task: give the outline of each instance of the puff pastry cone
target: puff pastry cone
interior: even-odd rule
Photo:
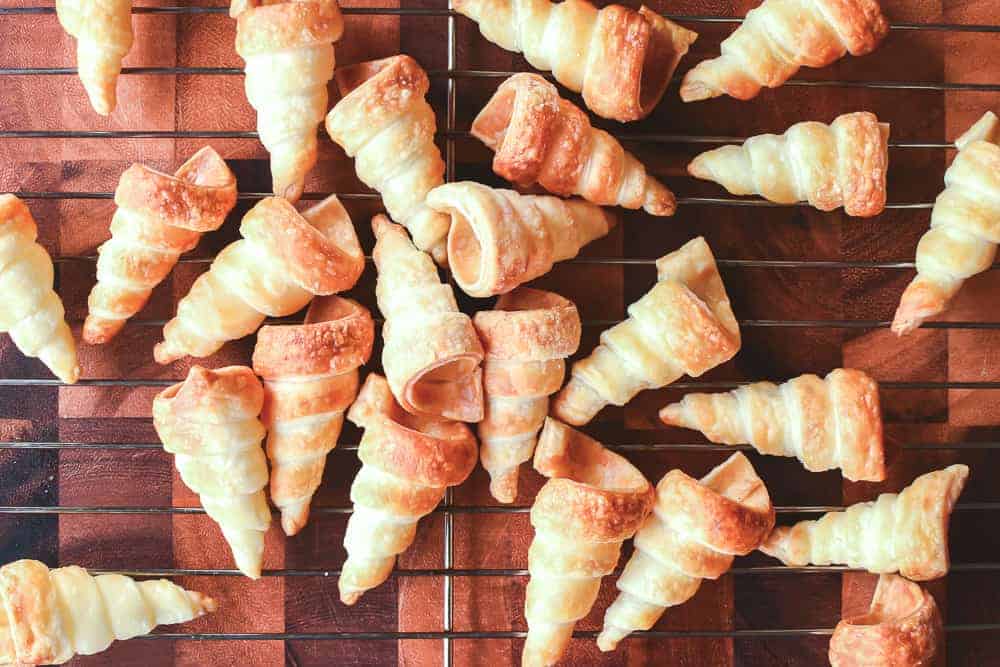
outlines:
[[[390,575],[398,556],[413,543],[419,519],[433,511],[443,498],[447,487],[460,485],[474,468],[477,457],[476,440],[466,424],[413,415],[404,410],[394,398],[384,377],[373,373],[368,376],[355,402],[348,413],[348,419],[365,430],[357,453],[363,464],[354,480],[350,494],[353,505],[344,540],[347,556],[338,583],[341,601],[351,606],[367,591],[383,583]]]
[[[697,237],[677,250],[657,260],[658,282],[649,292],[628,307],[628,319],[603,332],[598,346],[588,357],[573,364],[569,381],[553,400],[551,415],[574,425],[587,424],[606,404],[623,405],[642,390],[666,386],[684,375],[696,377],[733,357],[740,348],[740,331],[710,248],[702,237]]]
[[[335,81],[342,97],[326,117],[326,132],[349,156],[355,158],[355,169],[360,180],[380,193],[384,206],[393,220],[404,225],[418,248],[431,254],[438,264],[447,265],[446,242],[449,218],[428,208],[425,203],[427,192],[444,182],[445,163],[434,141],[436,122],[434,111],[425,99],[430,84],[426,73],[414,59],[404,54],[391,57],[338,69],[335,74]]]
[[[376,242],[372,257],[377,268],[376,295],[379,308],[384,317],[382,361],[388,383],[396,399],[405,410],[413,414],[469,422],[479,422],[483,417],[482,363],[484,351],[469,316],[459,311],[451,285],[441,282],[435,265],[430,256],[416,248],[402,227],[380,215],[371,220]]]
[[[695,595],[703,579],[717,579],[729,570],[736,555],[745,555],[757,549],[774,527],[775,513],[767,489],[743,453],[735,453],[699,481],[676,469],[669,472],[657,483],[654,509],[635,536],[635,549],[616,585],[620,593],[605,613],[603,629],[596,640],[601,651],[612,651],[621,640],[636,630],[650,630],[669,607],[681,605]]]
[[[321,483],[327,456],[336,446],[342,428],[345,412],[357,395],[359,383],[358,370],[370,358],[374,337],[374,324],[369,311],[355,301],[335,296],[316,298],[310,306],[303,325],[264,326],[259,330],[253,357],[253,369],[263,380],[265,399],[261,419],[268,432],[266,452],[271,464],[270,481],[270,497],[281,513],[281,524],[286,535],[296,535],[308,521],[310,501]]]
[[[986,270],[993,264],[1000,235],[1000,121],[994,112],[988,112],[955,142],[959,151],[945,175],[945,190],[936,198],[931,216],[931,227],[919,241],[916,253],[917,275],[904,292],[892,323],[892,331],[901,336],[919,327],[925,320],[942,312],[967,278]]]
[[[544,0],[454,0],[453,9],[475,21],[486,39],[509,51],[521,53],[535,69],[550,71],[563,86],[582,95],[587,107],[600,116],[624,122],[641,119],[649,114],[661,99],[677,65],[699,35],[676,24],[644,6],[637,11],[618,5],[610,5],[599,9],[585,0],[566,0],[557,4]]]
[[[893,574],[883,574],[879,578],[868,612],[857,616],[846,617],[838,623],[831,638],[829,656],[832,667],[933,667],[943,655],[943,623],[934,598],[918,584]]]
[[[104,651],[116,640],[125,640],[148,634],[157,625],[184,623],[216,610],[216,602],[204,594],[184,589],[164,579],[137,582],[129,577],[117,574],[91,575],[82,567],[70,566],[51,569],[39,561],[24,559],[0,567],[0,664],[21,666],[66,663],[76,655],[91,655]]]
[[[918,477],[912,484],[899,493],[882,494],[874,501],[855,504],[843,511],[829,512],[817,520],[800,522],[791,527],[777,527],[760,548],[762,552],[793,566],[842,564],[880,574],[897,572],[908,579],[919,581],[935,579],[946,574],[949,566],[948,545],[948,522],[953,508],[966,482],[969,471],[968,466],[957,464]]]
[[[783,135],[763,134],[749,138],[741,146],[729,145],[701,153],[688,166],[688,172],[696,178],[716,182],[735,195],[759,195],[770,201],[782,204],[806,203],[824,212],[842,207],[849,216],[872,217],[885,208],[889,125],[878,121],[875,115],[867,112],[856,112],[839,116],[829,125],[817,122],[803,122],[792,125]]]
[[[273,193],[292,202],[298,201],[303,191],[305,176],[317,161],[318,139],[317,129],[328,109],[327,83],[332,79],[335,66],[334,44],[343,34],[343,19],[336,0],[234,0],[230,12],[237,20],[236,51],[245,61],[245,88],[247,99],[257,113],[257,127],[261,142],[270,153]]]
[[[535,532],[528,554],[530,578],[526,590],[525,615],[529,628],[521,662],[524,667],[553,665],[558,661],[568,645],[577,621],[588,614],[597,598],[602,578],[616,568],[623,541],[632,537],[648,514],[654,502],[653,488],[640,471],[624,458],[604,448],[601,443],[551,418],[547,418],[539,439],[534,458],[534,468],[549,479],[538,493],[531,508],[530,519]]]
[[[700,62],[685,75],[680,90],[681,99],[686,102],[698,101],[725,95],[744,100],[753,99],[764,87],[779,88],[802,67],[820,68],[831,64],[849,53],[854,56],[866,55],[874,50],[888,33],[889,27],[877,0],[767,0],[748,13],[742,23],[722,44],[720,57]]]
[[[555,263],[575,257],[583,246],[607,234],[616,225],[616,219],[610,212],[583,200],[566,200],[546,195],[522,195],[512,190],[498,189],[474,182],[468,181],[440,185],[427,195],[427,205],[451,218],[447,242],[448,262],[455,281],[464,292],[475,297],[486,297],[509,292],[519,285],[546,274]]]
[[[171,176],[136,163],[122,174],[115,195],[117,209],[111,221],[111,239],[100,246],[97,267],[97,282],[88,299],[89,312],[83,328],[83,339],[90,344],[105,344],[119,333],[128,319],[144,307],[153,289],[164,280],[176,264],[181,254],[195,248],[203,233],[219,229],[236,203],[237,189],[235,176],[215,150],[207,146],[199,150]]]
[[[778,385],[766,381],[742,386],[731,392],[710,394],[689,393],[679,402],[664,407],[659,414],[664,424],[702,431],[711,442],[733,445],[750,444],[762,454],[797,457],[809,471],[817,472],[837,468],[842,468],[844,477],[853,481],[884,481],[886,470],[881,413],[877,382],[861,371],[850,369],[836,369],[823,378],[808,373]]]
[[[116,90],[118,78],[122,68],[122,60],[133,46],[133,33],[131,17],[132,0],[56,0],[56,12],[63,29],[77,41],[77,66],[79,78],[83,84],[95,113],[106,116],[113,112],[116,106]]]
[[[260,577],[264,550],[264,535],[272,520],[263,489],[268,484],[268,468],[261,444],[266,431],[259,419],[264,399],[264,389],[252,369],[240,365],[211,370],[196,365],[191,368],[185,381],[171,386],[155,397],[153,404],[154,426],[165,450],[175,455],[175,464],[184,483],[198,495],[206,512],[219,525],[232,552],[237,568],[252,580]]]
[[[356,283],[364,268],[364,256],[349,216],[336,196],[331,196],[300,214],[288,201],[275,197],[263,199],[244,216],[240,229],[243,238],[230,244],[217,255],[209,270],[198,278],[178,305],[177,314],[164,328],[164,340],[153,349],[157,363],[166,364],[185,356],[205,357],[219,350],[223,344],[255,332],[267,317],[280,317],[290,315],[303,308],[317,295],[328,295],[349,289]]]
[[[581,321],[576,306],[566,298],[551,292],[522,287],[500,297],[493,310],[476,312],[473,322],[484,348],[483,379],[485,402],[484,418],[478,425],[481,463],[491,477],[490,490],[494,498],[503,503],[513,503],[517,494],[519,466],[532,458],[540,429],[548,412],[549,395],[557,391],[562,384],[565,370],[565,359],[578,349],[581,333]]]
[[[610,134],[592,126],[585,112],[560,96],[555,86],[536,74],[523,73],[512,76],[503,83],[472,123],[471,133],[494,151],[493,169],[499,175],[524,187],[537,182],[548,191],[561,196],[578,195],[593,203],[635,209],[642,208],[651,215],[664,216],[674,215],[677,200],[671,191],[647,173],[645,167]]]
[[[38,358],[62,381],[68,384],[76,383],[80,375],[75,341],[65,318],[63,303],[54,289],[54,266],[46,250],[36,242],[38,232],[36,223],[25,203],[14,195],[4,194],[0,196],[0,295],[0,333],[6,332],[20,351],[25,355]]]

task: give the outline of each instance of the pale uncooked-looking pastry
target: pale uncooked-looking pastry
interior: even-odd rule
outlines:
[[[494,498],[505,503],[513,502],[517,494],[519,465],[532,459],[538,434],[548,412],[549,396],[562,386],[566,358],[578,349],[581,333],[581,321],[575,304],[556,293],[522,287],[500,297],[493,310],[476,312],[473,321],[486,355],[483,364],[483,385],[486,402],[484,418],[478,425],[481,462],[491,477],[490,490]]]
[[[219,350],[223,344],[255,332],[267,317],[288,316],[305,307],[315,295],[328,295],[349,289],[356,283],[364,268],[364,256],[349,216],[336,196],[332,195],[300,214],[287,200],[275,197],[263,199],[244,216],[240,229],[243,239],[231,243],[218,254],[208,271],[199,277],[177,307],[177,315],[163,327],[164,341],[155,346],[154,355],[157,363],[166,364],[185,356],[205,357]]]
[[[97,267],[97,282],[88,299],[88,315],[83,328],[83,339],[90,344],[108,343],[124,326],[126,321],[145,306],[153,289],[164,280],[176,264],[181,254],[195,248],[203,233],[219,229],[236,203],[237,191],[235,176],[215,150],[207,146],[199,150],[172,175],[135,163],[121,175],[115,194],[116,211],[111,222],[111,239],[100,246]]]
[[[668,608],[682,604],[695,595],[703,579],[717,579],[729,570],[736,555],[745,555],[757,549],[774,527],[775,513],[767,490],[747,458],[742,453],[735,453],[699,481],[676,469],[667,473],[657,485],[653,511],[636,534],[634,542],[635,550],[616,584],[620,594],[605,613],[603,629],[596,642],[602,651],[610,651],[631,632],[650,629]]]
[[[637,11],[620,5],[609,5],[599,9],[585,0],[566,0],[557,4],[546,0],[454,0],[454,10],[477,22],[484,37],[507,50],[521,53],[538,70],[552,71],[556,80],[572,91],[581,93],[587,106],[599,116],[624,122],[641,119],[649,114],[661,99],[677,65],[697,38],[697,34],[672,22],[644,6]]]
[[[116,88],[124,57],[130,51],[133,44],[133,33],[131,17],[132,0],[56,0],[56,10],[59,21],[65,31],[77,40],[77,63],[78,73],[94,110],[101,115],[109,115],[116,108]]]
[[[373,373],[369,375],[348,415],[348,419],[365,430],[357,453],[363,464],[354,480],[350,495],[354,507],[343,542],[348,556],[342,568],[338,584],[342,602],[351,606],[367,591],[383,583],[391,573],[398,555],[413,543],[419,519],[433,511],[443,498],[447,487],[460,485],[473,470],[477,458],[476,441],[471,431],[465,424],[417,416],[406,412],[395,400],[384,377]]]
[[[882,13],[877,0],[767,0],[748,12],[743,22],[721,45],[721,56],[703,61],[686,73],[679,94],[686,103],[726,95],[745,101],[755,97],[763,87],[775,88],[781,86],[803,66],[815,68],[828,66],[848,53],[855,56],[866,55],[874,50],[888,33],[889,25]]]
[[[439,264],[445,265],[447,260],[445,242],[448,231],[448,218],[424,205],[427,192],[444,182],[445,163],[434,141],[436,123],[434,111],[425,99],[430,84],[426,73],[414,59],[405,54],[338,69],[334,77],[342,98],[326,116],[326,132],[351,157],[355,158],[355,169],[360,180],[380,193],[385,207],[392,219],[404,225],[418,248],[431,254]]]
[[[874,501],[855,504],[843,511],[827,513],[818,520],[800,522],[791,527],[776,527],[760,550],[791,566],[843,564],[877,573],[898,573],[909,579],[919,581],[935,579],[946,574],[949,566],[948,541],[948,524],[951,512],[967,480],[969,467],[958,464],[920,476],[902,492],[882,494]]]
[[[0,296],[0,333],[7,332],[16,346],[25,355],[38,358],[63,382],[71,384],[76,382],[80,375],[76,345],[71,331],[65,320],[65,313],[62,301],[54,289],[54,269],[52,261],[45,249],[36,242],[38,234],[37,226],[27,206],[13,194],[0,195]]]
[[[867,112],[856,112],[839,116],[829,125],[817,122],[803,122],[792,125],[783,135],[764,134],[751,137],[742,144],[725,146],[702,153],[689,164],[688,171],[694,177],[718,183],[733,195],[757,194],[773,202],[784,204],[806,202],[823,212],[842,207],[849,216],[868,217],[876,215],[885,208],[889,125],[878,121],[875,115]]]
[[[266,434],[259,417],[265,395],[261,383],[249,367],[233,366],[210,370],[196,365],[191,368],[185,381],[171,386],[156,396],[152,405],[154,426],[165,450],[175,455],[175,464],[184,483],[198,495],[207,514],[218,523],[234,557],[237,568],[252,580],[260,577],[264,550],[264,535],[271,523],[271,515],[263,489],[268,484],[268,468],[261,442]]]
[[[573,363],[570,380],[553,401],[552,414],[562,420],[575,425],[587,424],[606,404],[623,405],[642,390],[666,386],[684,375],[696,377],[733,357],[740,348],[740,331],[710,248],[702,237],[697,237],[677,250],[657,260],[658,281],[650,291],[628,307],[628,319],[602,332],[600,345],[586,358]]]
[[[588,243],[607,234],[615,225],[616,219],[610,212],[583,200],[567,200],[545,195],[522,195],[513,190],[497,189],[476,182],[466,181],[438,186],[427,195],[427,205],[447,215],[451,220],[447,244],[448,262],[455,281],[463,291],[472,296],[485,297],[509,292],[519,285],[547,273],[556,262],[572,258]]]
[[[993,264],[1000,239],[1000,119],[992,111],[987,113],[954,143],[959,151],[945,175],[946,188],[936,199],[931,216],[931,229],[920,239],[916,252],[917,275],[904,292],[892,323],[892,330],[900,336],[918,327],[927,319],[941,313],[968,278],[986,270]]]
[[[268,431],[266,451],[271,464],[270,481],[270,498],[281,512],[281,524],[287,536],[296,535],[308,521],[310,501],[320,484],[329,452],[335,448],[342,428],[345,412],[357,395],[359,380],[358,368],[369,360],[374,338],[374,323],[368,310],[354,301],[336,296],[319,297],[311,303],[303,325],[277,325],[261,327],[252,359],[254,371],[263,379],[265,398],[261,419]]]
[[[82,567],[70,566],[51,569],[39,561],[24,559],[0,567],[0,664],[18,667],[66,663],[76,655],[91,655],[104,651],[116,640],[125,640],[148,634],[157,625],[184,623],[216,610],[216,602],[204,594],[184,589],[164,579],[137,582],[129,577],[118,574],[91,575]]]
[[[482,370],[483,349],[469,316],[459,310],[451,285],[441,282],[436,266],[429,256],[415,247],[403,228],[380,215],[373,218],[372,227],[377,240],[373,255],[378,272],[376,291],[379,308],[384,317],[382,362],[388,382],[396,398],[404,409],[414,414],[477,423],[483,416]]]
[[[742,386],[731,392],[711,394],[687,394],[680,402],[666,406],[659,413],[665,424],[700,430],[713,442],[732,445],[749,444],[763,454],[797,457],[808,470],[816,472],[841,467],[844,477],[851,480],[880,481],[885,480],[886,468],[878,384],[863,372],[852,369],[835,369],[824,378],[807,373],[779,385],[769,382],[759,382]]]
[[[548,417],[540,435],[534,458],[534,469],[549,479],[538,493],[531,508],[530,519],[535,532],[528,554],[530,578],[526,590],[525,610],[528,632],[522,659],[523,667],[553,666],[565,651],[577,622],[589,613],[597,597],[603,576],[611,573],[618,563],[622,542],[634,535],[651,509],[654,499],[653,488],[640,471],[624,458],[608,450],[599,442]]]
[[[499,175],[524,187],[536,182],[550,192],[563,196],[579,195],[588,201],[602,205],[616,205],[631,209],[643,208],[648,213],[659,216],[673,215],[676,209],[676,198],[668,188],[648,174],[644,166],[609,133],[593,127],[585,113],[569,101],[561,98],[555,86],[537,74],[521,73],[511,77],[503,83],[472,123],[471,134],[495,151],[493,169]]]

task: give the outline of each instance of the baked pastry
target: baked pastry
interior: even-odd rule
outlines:
[[[38,358],[62,381],[68,384],[76,383],[80,375],[75,341],[65,318],[63,303],[54,289],[54,269],[52,261],[45,249],[36,242],[38,232],[36,224],[27,206],[15,195],[3,194],[0,198],[0,295],[0,332],[7,332],[16,346],[25,355]]]
[[[919,327],[925,320],[942,312],[967,278],[986,270],[994,263],[998,240],[997,229],[1000,224],[1000,119],[992,112],[986,112],[983,117],[956,141],[958,153],[945,175],[946,188],[936,199],[931,216],[931,227],[921,238],[916,251],[917,275],[904,292],[892,323],[892,331],[901,336]]]
[[[549,479],[537,494],[529,514],[535,533],[528,554],[530,578],[526,590],[525,615],[529,628],[521,663],[525,667],[554,665],[566,649],[577,621],[588,614],[598,595],[602,577],[612,572],[617,565],[622,542],[635,534],[652,507],[654,498],[653,488],[640,471],[624,458],[605,449],[601,443],[548,417],[540,436],[534,459],[534,468]]]
[[[679,94],[686,103],[726,95],[743,100],[754,98],[764,87],[779,88],[803,66],[815,68],[828,66],[848,53],[855,56],[866,55],[875,49],[888,33],[889,25],[876,0],[765,0],[762,4],[748,12],[743,22],[721,45],[721,56],[703,61],[686,73]]]
[[[878,384],[861,370],[836,369],[823,378],[808,373],[778,385],[766,381],[742,386],[731,392],[711,394],[687,394],[680,402],[664,407],[659,414],[663,422],[669,425],[701,430],[711,442],[733,445],[750,444],[762,454],[797,457],[809,471],[817,472],[837,468],[842,468],[844,477],[853,481],[881,481],[885,479],[886,469]]]
[[[305,307],[315,295],[328,295],[349,289],[356,283],[364,268],[364,256],[349,216],[336,196],[332,195],[301,214],[282,198],[264,198],[244,216],[240,229],[243,239],[231,243],[218,254],[208,271],[199,277],[177,307],[177,314],[164,328],[164,341],[155,346],[154,355],[157,363],[166,364],[185,356],[205,357],[219,350],[225,342],[254,333],[267,317],[287,316]]]
[[[486,402],[484,418],[478,425],[481,462],[491,478],[490,490],[494,498],[503,503],[512,503],[517,495],[519,465],[532,459],[538,434],[548,412],[549,396],[562,386],[566,358],[578,349],[581,333],[581,321],[575,304],[555,293],[522,287],[500,297],[493,310],[476,312],[473,321],[486,355],[483,364],[483,385]]]
[[[216,601],[200,593],[186,590],[164,579],[140,581],[118,574],[91,575],[82,567],[70,566],[51,569],[37,560],[19,560],[0,567],[0,665],[22,666],[66,663],[76,655],[92,655],[107,649],[113,641],[129,639],[147,634],[158,625],[184,623],[216,610]]]
[[[702,237],[697,237],[677,250],[657,260],[658,281],[650,291],[628,307],[629,318],[602,333],[600,345],[586,358],[572,364],[570,381],[554,398],[551,415],[576,426],[586,424],[607,404],[623,405],[642,390],[666,386],[684,375],[696,377],[733,357],[740,348],[740,332],[710,248]]]
[[[109,115],[116,108],[116,88],[124,57],[131,50],[133,43],[133,33],[131,17],[132,0],[56,0],[56,12],[60,23],[65,31],[77,40],[77,70],[94,110],[101,115]]]
[[[671,191],[647,173],[645,167],[610,134],[592,126],[586,113],[560,96],[556,87],[539,75],[523,73],[512,76],[503,83],[472,123],[471,134],[495,151],[493,170],[503,178],[523,186],[538,183],[548,191],[561,196],[578,195],[593,203],[635,209],[642,208],[654,216],[674,215],[677,200]]]
[[[775,513],[767,489],[743,453],[735,453],[699,481],[676,469],[667,473],[657,485],[654,509],[635,536],[635,550],[616,584],[620,593],[605,613],[603,629],[596,641],[602,651],[612,651],[621,640],[636,630],[649,630],[669,607],[681,605],[695,595],[703,579],[717,579],[729,570],[736,555],[745,555],[757,549],[774,527]]]
[[[842,564],[876,573],[899,573],[906,578],[917,581],[936,579],[946,574],[949,566],[948,547],[948,523],[951,512],[966,482],[969,472],[968,466],[956,464],[921,476],[899,494],[889,493],[880,495],[875,501],[855,504],[843,511],[827,513],[818,520],[800,522],[793,526],[776,528],[761,547],[761,551],[792,566]]]
[[[434,111],[425,99],[430,84],[426,73],[414,59],[405,54],[338,69],[334,76],[342,98],[326,116],[326,132],[351,157],[355,158],[355,169],[360,180],[380,193],[385,207],[392,219],[404,225],[418,248],[431,254],[439,264],[446,265],[445,241],[448,231],[448,217],[428,208],[424,203],[427,192],[444,182],[445,163],[434,141],[436,126]]]
[[[879,214],[885,207],[889,125],[878,121],[875,115],[866,111],[840,115],[829,125],[817,122],[794,123],[783,135],[764,134],[751,137],[740,146],[724,146],[699,154],[688,166],[688,172],[696,178],[716,182],[735,195],[757,194],[775,203],[790,204],[804,201],[823,212],[842,207],[849,216],[869,217]]]
[[[400,405],[412,414],[478,423],[483,417],[482,371],[483,349],[469,316],[459,311],[452,287],[442,282],[430,257],[415,247],[402,227],[379,215],[372,220],[372,227],[377,240],[373,255],[378,272],[376,291],[379,308],[384,317],[382,362],[389,385]]]
[[[617,221],[611,213],[589,202],[542,195],[522,195],[512,190],[496,189],[476,182],[466,181],[438,186],[427,195],[427,205],[449,216],[448,260],[455,282],[470,296],[485,297],[509,292],[519,285],[547,273],[556,262],[574,257],[588,243],[607,234]]]
[[[351,487],[351,499],[354,505],[344,539],[344,546],[348,555],[338,582],[341,601],[351,606],[367,591],[383,583],[391,573],[397,557],[413,543],[419,519],[433,511],[443,498],[447,487],[461,484],[474,468],[477,456],[475,437],[465,424],[417,416],[406,412],[395,400],[384,377],[374,374],[369,374],[347,418],[365,430],[357,453],[363,464]]]
[[[829,657],[832,667],[932,667],[943,654],[944,631],[941,617],[934,598],[919,585],[896,575],[885,574],[880,576],[868,612],[858,616],[846,617],[838,623],[830,642]]]
[[[199,150],[171,176],[140,164],[134,164],[122,174],[114,196],[117,208],[111,223],[111,239],[100,246],[97,267],[97,282],[88,299],[89,312],[83,328],[83,339],[90,344],[108,343],[124,326],[126,321],[145,306],[153,289],[164,280],[176,264],[181,254],[194,249],[204,232],[213,231],[221,226],[236,203],[237,189],[235,176],[215,150],[207,146]]]
[[[259,330],[253,356],[253,369],[263,380],[265,398],[261,419],[268,431],[266,451],[271,464],[270,498],[281,512],[281,521],[285,534],[291,536],[297,534],[308,521],[310,502],[322,479],[327,456],[336,446],[346,411],[357,395],[359,380],[358,368],[369,360],[374,338],[374,324],[369,311],[355,301],[335,296],[317,298],[312,302],[303,325],[264,326]]]
[[[218,523],[232,551],[237,568],[251,579],[260,578],[265,535],[272,519],[263,489],[268,482],[268,469],[261,443],[266,431],[259,418],[264,398],[263,388],[251,368],[234,366],[211,370],[196,365],[191,368],[185,381],[169,387],[155,397],[152,410],[154,426],[165,450],[175,455],[175,464],[184,483],[198,495],[207,514]]]
[[[257,113],[257,127],[260,139],[270,154],[274,195],[296,202],[301,196],[306,175],[317,161],[318,139],[317,129],[328,109],[327,83],[332,79],[335,66],[334,43],[342,36],[344,23],[336,0],[236,0],[230,10],[237,19],[236,51],[245,61],[245,88],[248,101]]]
[[[484,37],[507,50],[522,53],[532,66],[540,70],[552,71],[556,80],[572,91],[581,93],[588,108],[600,116],[624,122],[640,119],[648,115],[659,102],[680,60],[697,38],[697,34],[676,24],[644,6],[637,11],[618,5],[609,5],[599,9],[584,0],[566,0],[557,4],[545,0],[454,0],[454,10],[477,22]]]

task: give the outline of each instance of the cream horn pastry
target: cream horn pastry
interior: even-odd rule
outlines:
[[[133,32],[131,16],[132,0],[56,0],[56,11],[60,24],[67,33],[76,39],[77,71],[95,112],[105,117],[115,110],[117,99],[117,84],[125,55],[131,50],[133,43]]]

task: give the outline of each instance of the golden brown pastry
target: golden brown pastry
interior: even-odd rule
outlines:
[[[449,225],[447,217],[428,208],[424,202],[428,192],[444,182],[445,163],[434,141],[436,126],[434,111],[425,99],[430,84],[426,73],[414,59],[406,55],[397,56],[338,69],[335,76],[342,98],[326,116],[326,132],[351,157],[355,158],[355,169],[360,180],[380,193],[385,207],[392,219],[404,225],[418,248],[431,254],[440,265],[447,264],[445,242]]]
[[[83,328],[83,339],[90,344],[108,343],[124,326],[126,321],[145,306],[153,289],[167,277],[182,253],[193,250],[203,233],[219,229],[236,203],[237,191],[235,176],[215,150],[207,146],[199,150],[172,175],[135,163],[122,174],[114,196],[117,208],[111,223],[111,239],[100,246],[97,267],[97,282],[88,299],[89,312]]]
[[[878,121],[875,115],[866,111],[840,115],[829,125],[817,122],[804,122],[793,125],[782,135],[764,134],[749,138],[740,146],[728,145],[702,153],[689,164],[688,171],[693,177],[718,183],[733,195],[757,194],[775,203],[792,204],[804,201],[823,212],[842,207],[849,216],[869,217],[879,214],[885,207],[889,125]]]
[[[310,502],[322,479],[327,456],[336,446],[343,425],[344,413],[356,397],[359,384],[358,368],[369,360],[374,338],[374,324],[369,311],[355,301],[335,296],[316,298],[310,306],[303,325],[264,326],[259,331],[253,357],[253,369],[263,380],[265,396],[262,420],[268,431],[266,451],[271,464],[270,481],[270,498],[281,511],[281,521],[285,534],[291,536],[297,534],[308,521]]]
[[[880,495],[875,501],[855,504],[844,511],[827,513],[818,520],[800,522],[793,526],[776,528],[759,550],[792,566],[843,564],[877,573],[899,573],[910,580],[921,581],[935,579],[946,574],[949,566],[948,545],[948,523],[951,512],[966,482],[969,472],[968,466],[958,464],[920,476],[899,494],[889,493]]]
[[[644,6],[637,11],[620,5],[610,5],[599,9],[584,0],[567,0],[555,4],[545,0],[454,0],[454,10],[477,22],[484,37],[505,49],[522,54],[535,69],[553,72],[555,79],[567,88],[582,95],[587,107],[600,116],[624,122],[640,119],[648,115],[659,102],[680,60],[698,35],[670,21]]]
[[[415,247],[402,227],[379,215],[372,220],[372,227],[377,240],[373,255],[378,272],[376,291],[379,308],[385,318],[382,360],[388,382],[394,395],[404,409],[414,414],[477,423],[483,418],[482,369],[483,349],[469,316],[459,311],[451,285],[441,282],[436,267],[430,257]]]
[[[113,641],[129,639],[147,634],[158,625],[184,623],[216,610],[216,601],[200,593],[186,590],[164,579],[140,581],[118,574],[91,575],[82,567],[72,566],[50,569],[43,563],[33,560],[19,560],[0,567],[0,665],[28,666],[66,663],[76,655],[92,655],[106,650]]]
[[[585,425],[607,404],[624,405],[641,390],[666,386],[684,375],[696,377],[733,357],[740,348],[740,332],[710,248],[702,237],[697,237],[677,250],[657,260],[658,281],[650,291],[628,307],[629,318],[602,333],[600,345],[586,358],[573,363],[570,380],[553,401],[552,415],[573,425]]]
[[[0,196],[0,295],[0,333],[6,332],[20,351],[25,355],[38,358],[61,380],[68,384],[76,383],[80,375],[75,341],[65,319],[63,303],[54,289],[54,269],[52,261],[45,249],[36,242],[38,234],[37,226],[27,206],[14,195],[4,194]]]
[[[130,51],[133,44],[133,34],[131,16],[132,0],[56,0],[56,12],[60,23],[65,31],[77,40],[77,63],[78,73],[94,109],[100,115],[109,115],[116,108],[116,88],[124,57]]]
[[[680,91],[681,98],[686,102],[698,101],[725,95],[744,100],[754,98],[764,87],[775,88],[781,86],[802,67],[818,68],[828,66],[848,53],[855,56],[865,55],[873,51],[887,34],[889,27],[877,0],[765,0],[761,5],[749,11],[741,25],[722,43],[720,57],[700,62],[685,75]]]
[[[305,176],[316,163],[318,142],[317,130],[328,109],[327,83],[332,79],[335,66],[334,44],[343,34],[343,20],[336,0],[237,0],[231,8],[231,14],[237,17],[236,51],[245,61],[245,88],[248,101],[257,113],[257,128],[261,141],[270,153],[274,194],[293,202],[299,199],[303,191]]]
[[[509,292],[519,285],[547,273],[556,262],[572,258],[588,243],[607,234],[617,221],[611,213],[593,204],[580,200],[564,200],[553,196],[522,195],[512,190],[496,189],[476,182],[466,181],[438,186],[427,195],[427,205],[451,217],[448,238],[448,262],[456,283],[470,296],[485,297]]]
[[[841,468],[845,477],[850,480],[883,481],[886,473],[878,384],[863,372],[851,369],[836,369],[823,378],[808,373],[778,385],[768,382],[759,382],[742,386],[731,392],[711,394],[687,394],[680,402],[667,406],[660,411],[660,417],[665,424],[701,430],[711,442],[733,445],[750,444],[762,454],[797,457],[812,472]]]
[[[237,568],[252,580],[260,577],[264,550],[264,537],[272,518],[263,489],[268,483],[268,469],[261,443],[266,431],[259,418],[264,398],[263,386],[249,367],[233,366],[210,370],[196,365],[191,368],[185,381],[171,386],[156,396],[152,405],[154,426],[165,450],[175,455],[175,464],[184,483],[198,495],[207,514],[218,523],[232,551]]]
[[[315,295],[327,295],[350,289],[357,281],[364,268],[364,257],[349,216],[336,196],[332,195],[301,214],[282,198],[265,198],[244,215],[240,230],[244,238],[229,245],[218,254],[208,272],[201,275],[178,305],[177,314],[164,328],[164,341],[155,346],[154,355],[157,363],[166,364],[185,356],[205,357],[219,350],[223,344],[255,332],[267,317],[288,316],[305,307]]]
[[[651,509],[654,498],[653,488],[638,469],[622,457],[605,449],[601,443],[548,417],[540,436],[534,459],[534,468],[549,479],[535,497],[530,516],[535,532],[529,551],[529,579],[524,610],[529,629],[521,663],[525,667],[554,665],[566,649],[577,621],[589,613],[598,595],[602,577],[612,572],[617,565],[622,542],[633,536]]]
[[[934,598],[917,584],[895,575],[885,574],[880,576],[867,614],[845,618],[839,622],[830,641],[829,656],[832,667],[932,667],[943,654],[944,631],[941,618]]]
[[[379,585],[389,577],[398,556],[413,543],[419,519],[433,511],[443,498],[447,487],[461,484],[474,468],[477,456],[475,437],[465,424],[417,416],[407,412],[395,401],[385,378],[374,373],[369,375],[348,415],[348,419],[365,430],[358,452],[362,465],[351,487],[351,498],[354,505],[344,539],[344,546],[348,554],[338,582],[342,603],[352,605],[367,591]]]
[[[642,208],[652,215],[665,216],[673,215],[676,209],[676,199],[671,191],[647,173],[645,167],[610,134],[592,126],[586,114],[570,102],[560,97],[557,88],[539,75],[524,73],[512,76],[503,83],[472,123],[471,133],[494,151],[493,169],[499,175],[522,186],[538,183],[548,191],[561,196],[578,195],[593,203],[635,209]]]
[[[575,304],[555,293],[522,287],[500,297],[493,310],[476,312],[473,321],[486,354],[483,366],[483,385],[486,402],[484,419],[478,425],[482,466],[491,476],[490,490],[494,498],[503,503],[512,503],[517,495],[519,465],[532,459],[538,434],[548,412],[549,396],[562,386],[566,358],[578,349],[581,333],[581,321]]]
[[[958,153],[945,175],[946,188],[936,199],[931,216],[931,228],[921,238],[916,251],[917,275],[904,292],[892,323],[892,332],[901,335],[916,329],[927,319],[941,313],[968,278],[988,269],[995,260],[1000,224],[1000,119],[992,112],[986,112],[983,117],[956,141]]]
[[[774,527],[775,513],[767,490],[747,458],[742,453],[735,453],[699,481],[676,469],[667,473],[657,485],[654,509],[635,536],[634,551],[617,583],[620,594],[605,613],[603,630],[596,640],[601,651],[612,651],[622,639],[635,630],[649,630],[668,608],[688,601],[697,591],[703,579],[717,579],[729,570],[736,555],[745,555],[757,549]]]

